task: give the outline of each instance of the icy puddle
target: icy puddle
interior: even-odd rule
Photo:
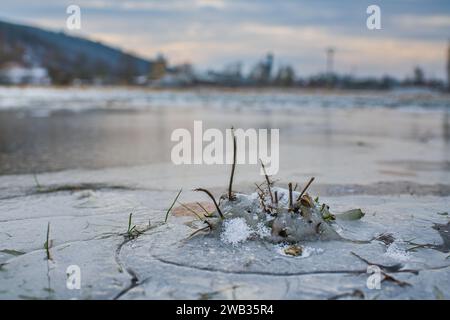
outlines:
[[[171,215],[164,224],[165,214],[176,192],[103,187],[96,190],[87,186],[79,189],[16,195],[0,201],[0,298],[27,299],[157,299],[217,299],[319,299],[450,298],[450,262],[448,244],[450,197],[420,196],[375,196],[361,195],[323,198],[335,214],[360,206],[366,214],[361,220],[338,220],[337,232],[343,239],[317,239],[296,241],[297,248],[292,248],[292,243],[268,240],[269,232],[265,226],[250,223],[240,216],[228,219],[214,232],[202,232],[189,236],[206,225],[192,215]],[[67,268],[72,265],[79,266],[81,271],[81,290],[67,289]],[[378,266],[382,280],[380,289],[368,289],[368,264]],[[209,200],[202,194],[189,192],[180,197],[183,203]],[[50,222],[50,261],[44,247],[48,222]],[[129,213],[133,213],[131,223],[139,233],[129,237]]]

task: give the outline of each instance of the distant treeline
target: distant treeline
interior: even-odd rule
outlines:
[[[171,67],[162,55],[150,61],[94,41],[28,26],[19,25],[0,21],[0,84],[36,84],[48,83],[60,85],[83,84],[113,84],[146,85],[168,87],[203,86],[248,87],[291,87],[365,89],[388,89],[400,86],[419,86],[437,89],[444,89],[446,85],[443,81],[426,79],[422,70],[417,66],[411,78],[400,80],[387,76],[379,78],[358,78],[347,75],[341,75],[331,72],[309,77],[298,77],[293,67],[287,64],[274,68],[274,56],[270,53],[254,65],[248,73],[243,74],[241,62],[231,64],[219,71],[195,72],[194,68],[188,64]]]

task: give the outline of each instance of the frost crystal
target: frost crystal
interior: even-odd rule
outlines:
[[[224,221],[223,230],[220,236],[221,240],[225,243],[236,245],[241,242],[245,241],[249,238],[252,233],[252,231],[246,222],[244,218],[238,217],[240,218],[236,218]]]

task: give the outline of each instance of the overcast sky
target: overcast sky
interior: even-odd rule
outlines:
[[[335,71],[361,76],[390,74],[399,77],[410,75],[414,66],[419,65],[424,69],[427,76],[445,78],[447,48],[450,37],[450,0],[387,0],[381,1],[351,0],[305,0],[301,1],[287,0],[132,0],[128,1],[110,0],[42,0],[38,1],[14,0],[1,0],[0,19],[12,22],[23,23],[84,36],[127,50],[144,57],[153,58],[158,52],[166,55],[171,63],[192,62],[200,71],[209,68],[220,69],[234,61],[241,61],[249,68],[270,51],[275,55],[276,64],[292,64],[301,77],[325,71],[325,48],[336,47]],[[66,18],[66,7],[74,3],[81,7],[82,29],[76,32],[65,30]],[[371,3],[381,6],[382,30],[368,30],[366,26],[367,8]]]

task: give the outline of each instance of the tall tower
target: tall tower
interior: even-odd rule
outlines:
[[[333,73],[333,61],[335,50],[335,49],[331,47],[326,49],[326,72],[327,76],[331,76]]]
[[[450,39],[448,43],[447,60],[447,89],[450,93]]]

